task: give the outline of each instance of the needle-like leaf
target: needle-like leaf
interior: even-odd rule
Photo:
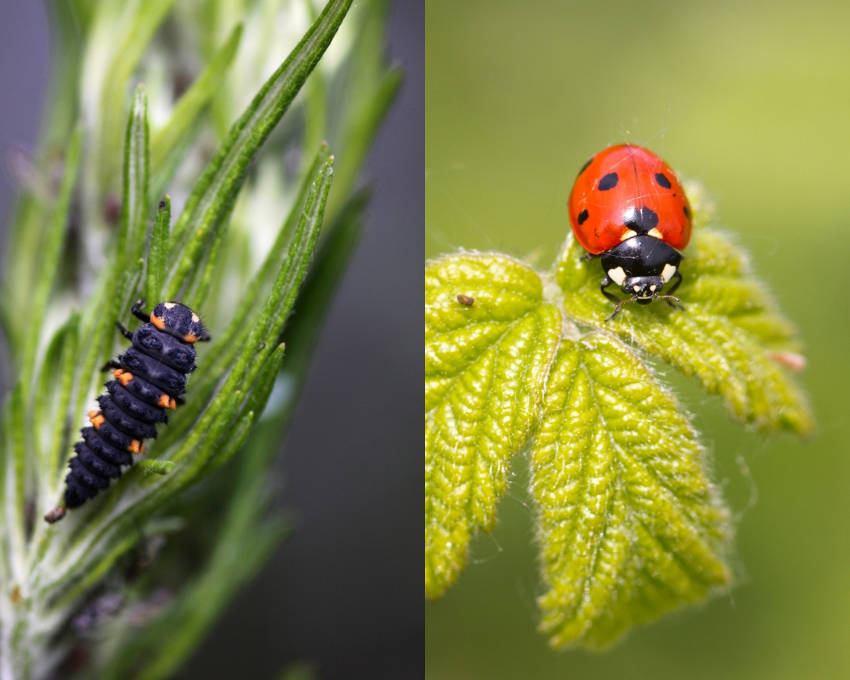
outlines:
[[[198,124],[224,79],[236,53],[241,40],[242,28],[241,24],[233,28],[227,40],[211,59],[201,74],[179,100],[167,124],[153,134],[151,142],[151,164],[153,169],[152,192],[153,197],[161,195],[200,128]]]
[[[330,0],[316,21],[295,49],[266,83],[236,123],[197,183],[173,229],[169,252],[171,269],[164,286],[169,298],[182,298],[188,305],[196,304],[191,291],[181,297],[179,293],[193,280],[198,280],[198,274],[208,262],[208,256],[231,209],[235,196],[242,184],[249,163],[282,116],[327,47],[351,4],[351,0]]]

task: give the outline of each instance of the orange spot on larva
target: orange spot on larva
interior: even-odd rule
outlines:
[[[157,316],[153,313],[151,313],[150,322],[155,326],[161,330],[163,330],[165,326],[164,319],[161,317]]]
[[[134,439],[127,448],[128,451],[135,454],[139,454],[142,450],[142,442],[138,440]]]
[[[97,429],[105,422],[105,418],[100,412],[96,410],[91,410],[88,414],[89,419],[92,425]]]
[[[133,374],[125,371],[121,371],[121,373],[116,376],[121,383],[125,386],[130,382],[131,382],[133,378]]]
[[[195,343],[198,339],[198,337],[192,333],[186,333],[188,334],[184,335],[183,340],[189,343]]]

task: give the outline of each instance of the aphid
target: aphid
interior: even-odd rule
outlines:
[[[608,319],[614,318],[626,302],[649,303],[659,297],[675,307],[679,301],[673,294],[683,279],[678,267],[683,257],[680,251],[686,247],[691,236],[692,220],[690,205],[682,187],[673,170],[655,154],[639,146],[624,144],[605,149],[594,156],[580,170],[570,195],[568,206],[573,232],[590,257],[600,256],[605,275],[601,283],[601,292],[617,306]],[[606,289],[614,283],[629,297],[621,299]],[[672,281],[666,294],[662,295],[662,288]]]
[[[66,510],[78,507],[104,489],[145,451],[144,439],[157,437],[155,423],[168,423],[167,411],[182,403],[188,374],[196,369],[194,342],[211,340],[198,316],[185,305],[175,302],[164,302],[157,305],[149,316],[142,312],[143,300],[133,304],[132,313],[145,322],[133,333],[117,322],[118,329],[133,344],[124,354],[106,364],[104,370],[113,369],[113,379],[106,383],[107,393],[97,398],[101,409],[88,412],[91,425],[81,429],[82,439],[74,445],[76,455],[69,460],[70,471],[65,479],[64,503],[46,514],[45,521],[52,523],[64,517]]]

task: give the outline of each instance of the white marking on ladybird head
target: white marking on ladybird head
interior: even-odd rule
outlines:
[[[648,231],[647,234],[655,238],[663,240],[663,237],[661,233],[657,227],[654,227]]]
[[[651,284],[649,288],[652,292],[656,291],[657,287],[656,284]]]
[[[620,238],[621,242],[633,237],[637,235],[637,234],[634,230],[628,229],[623,232]]]
[[[626,278],[626,274],[622,267],[617,267],[612,269],[608,270],[607,274],[610,279],[619,286],[622,286]]]
[[[164,302],[164,307],[168,310],[169,310],[173,309],[176,305],[176,303],[172,302],[166,302],[165,304]]]
[[[673,276],[676,272],[676,266],[667,263],[664,267],[661,274],[662,281],[665,283],[669,281]]]
[[[632,286],[634,292],[636,293],[640,292],[641,288],[639,285],[636,284]]]

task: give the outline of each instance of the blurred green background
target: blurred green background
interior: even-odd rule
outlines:
[[[428,678],[850,678],[850,418],[848,414],[850,311],[850,191],[850,3],[840,2],[533,2],[428,0],[426,7],[426,253],[430,257],[462,247],[507,252],[548,267],[569,227],[565,204],[576,171],[590,155],[609,144],[630,141],[656,150],[682,177],[701,179],[717,207],[714,224],[735,233],[752,255],[755,270],[775,292],[784,312],[800,326],[810,363],[800,378],[811,395],[819,426],[815,438],[802,443],[789,435],[763,438],[728,420],[723,403],[660,365],[691,412],[714,459],[715,475],[738,519],[735,562],[738,583],[730,594],[636,630],[608,653],[552,652],[535,630],[539,587],[524,458],[518,458],[495,533],[476,538],[466,572],[442,600],[426,605],[426,666]]]

